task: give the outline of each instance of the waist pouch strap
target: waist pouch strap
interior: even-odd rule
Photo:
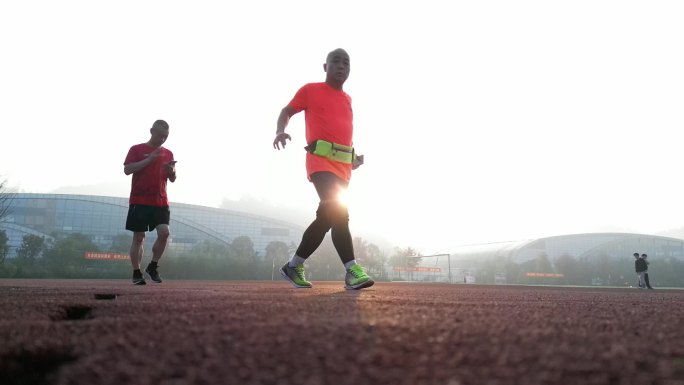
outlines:
[[[354,151],[353,147],[343,145],[330,142],[323,140],[318,140],[309,144],[305,148],[309,153],[343,163],[352,164],[354,157]]]

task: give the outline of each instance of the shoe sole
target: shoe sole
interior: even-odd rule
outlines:
[[[133,282],[134,285],[146,285],[146,282],[143,278],[142,280],[136,281]]]
[[[372,279],[362,283],[355,286],[345,285],[345,289],[348,290],[358,290],[370,287],[374,285],[374,281]]]
[[[156,283],[162,283],[162,280],[160,280],[158,281],[153,279],[151,275],[146,271],[148,270],[145,270],[144,273],[145,276],[147,277],[152,281]]]
[[[312,286],[305,286],[296,284],[281,268],[280,272],[283,277],[288,281],[296,288],[312,288]]]

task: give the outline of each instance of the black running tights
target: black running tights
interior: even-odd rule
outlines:
[[[352,239],[349,228],[349,216],[347,207],[339,202],[337,193],[347,188],[348,182],[329,172],[318,172],[311,175],[311,180],[315,187],[320,200],[315,219],[304,232],[301,242],[296,252],[297,256],[306,259],[320,246],[327,232],[332,229],[331,236],[333,244],[343,264],[354,259],[354,253]]]

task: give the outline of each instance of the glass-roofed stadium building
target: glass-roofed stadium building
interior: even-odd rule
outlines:
[[[31,234],[50,238],[53,233],[57,232],[65,234],[79,233],[88,236],[102,250],[109,250],[116,235],[130,232],[125,230],[125,223],[129,205],[128,198],[81,195],[17,193],[14,197],[9,214],[0,225],[0,229],[5,230],[8,234],[11,257],[21,244],[24,235]],[[267,217],[234,211],[203,206],[170,202],[172,242],[168,246],[168,251],[187,251],[200,242],[207,241],[228,244],[236,237],[247,236],[252,240],[255,252],[263,256],[267,245],[273,241],[298,244],[304,230],[301,226]],[[151,250],[151,246],[156,238],[156,232],[150,232],[146,238],[146,249]]]

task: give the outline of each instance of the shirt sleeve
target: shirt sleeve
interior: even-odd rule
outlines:
[[[136,162],[140,160],[139,157],[138,151],[136,151],[136,146],[132,146],[129,150],[127,155],[124,161],[124,165],[125,165]]]
[[[308,109],[308,84],[301,87],[297,92],[293,98],[288,105],[288,106],[292,108],[297,112]]]

